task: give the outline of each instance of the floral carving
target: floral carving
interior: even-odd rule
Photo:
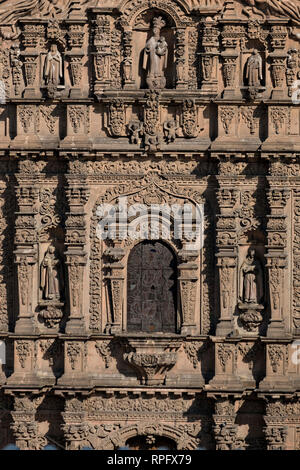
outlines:
[[[220,114],[220,118],[224,128],[226,134],[229,134],[230,132],[230,127],[234,117],[235,117],[236,113],[236,108],[234,107],[226,106],[228,107],[223,106],[219,108]]]
[[[16,344],[16,350],[19,360],[20,364],[23,369],[25,368],[26,360],[30,355],[31,353],[31,343],[28,341],[17,341]]]
[[[80,357],[80,356],[82,349],[82,344],[79,342],[68,342],[66,348],[66,352],[70,362],[71,366],[72,369],[75,370],[75,367]]]
[[[33,105],[20,105],[18,109],[18,113],[20,121],[25,133],[28,133],[30,129],[32,122],[36,115],[36,107]]]

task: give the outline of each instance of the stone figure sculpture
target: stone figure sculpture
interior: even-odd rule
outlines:
[[[50,245],[46,252],[43,260],[41,266],[41,281],[40,286],[42,290],[44,300],[53,300],[60,301],[60,294],[62,287],[62,279],[60,261],[56,255],[54,246]]]
[[[168,53],[168,45],[164,37],[160,36],[160,31],[166,24],[162,17],[158,17],[153,19],[153,36],[147,41],[144,52],[144,61],[143,66],[145,70],[148,70],[147,77],[147,84],[150,89],[160,89],[165,88],[166,84],[166,80],[164,71],[167,67]]]
[[[256,49],[254,49],[251,56],[249,58],[247,62],[246,71],[246,77],[248,81],[248,85],[251,86],[256,87],[260,87],[261,83],[262,78],[263,80],[262,69],[262,59],[260,55]]]
[[[60,81],[63,75],[62,62],[62,58],[60,53],[57,48],[57,44],[52,44],[48,53],[45,59],[44,70],[44,76],[46,84],[56,85],[56,86],[60,84]]]
[[[263,274],[261,265],[257,257],[254,249],[250,249],[246,257],[246,259],[243,263],[240,270],[240,298],[243,303],[256,304],[260,304],[263,299]]]

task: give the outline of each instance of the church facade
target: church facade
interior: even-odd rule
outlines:
[[[208,0],[14,1],[0,1],[0,315],[1,366],[0,371],[0,448],[13,442],[21,449],[41,449],[48,443],[70,451],[88,447],[95,449],[156,449],[162,446],[177,450],[300,449],[300,359],[298,355],[300,329],[300,1]],[[178,213],[187,217],[178,224]]]

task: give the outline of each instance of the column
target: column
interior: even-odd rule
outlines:
[[[87,254],[85,250],[86,238],[85,205],[89,197],[89,192],[84,175],[66,174],[67,183],[66,192],[69,208],[69,212],[66,213],[66,235],[65,242],[66,250],[65,254],[68,273],[69,314],[69,318],[66,327],[66,333],[71,334],[81,334],[85,331],[85,327],[83,315],[83,279],[84,271],[87,261]]]

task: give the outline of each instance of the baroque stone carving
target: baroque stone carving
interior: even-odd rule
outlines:
[[[145,47],[144,68],[148,70],[147,77],[147,84],[150,89],[161,89],[165,88],[166,84],[166,79],[163,71],[167,68],[168,52],[168,45],[164,37],[160,35],[160,31],[166,24],[162,17],[155,17],[153,20],[153,35],[147,42]],[[147,56],[149,56],[149,63],[147,68]]]
[[[60,300],[61,296],[62,286],[62,274],[61,269],[60,262],[55,253],[55,247],[50,245],[46,252],[43,260],[41,266],[41,287],[43,294],[43,300]]]
[[[45,83],[49,90],[48,92],[52,96],[55,92],[61,83],[63,76],[63,64],[61,55],[55,43],[53,43],[50,48],[50,50],[47,55],[45,59],[44,66],[44,75]]]

